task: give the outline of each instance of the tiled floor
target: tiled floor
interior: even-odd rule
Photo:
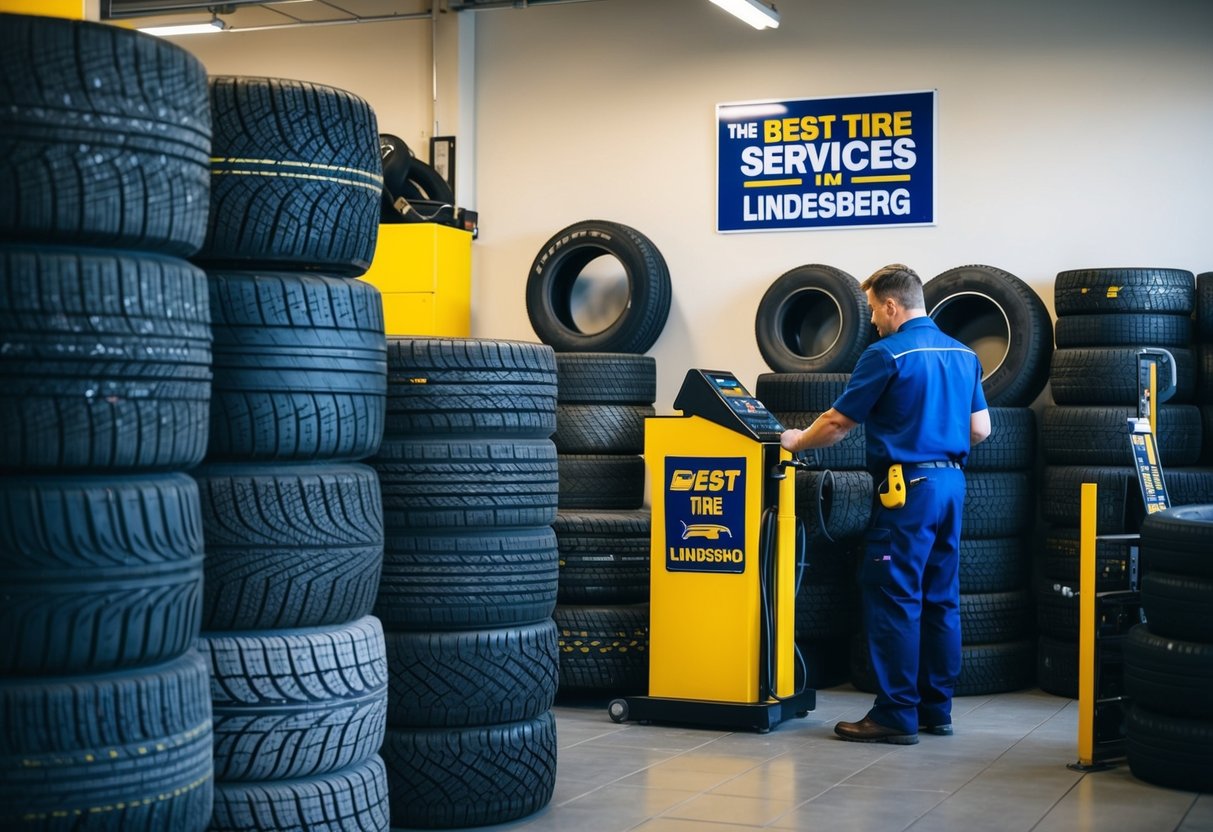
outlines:
[[[756,829],[885,832],[908,829],[917,832],[1023,832],[1145,832],[1213,830],[1213,796],[1153,787],[1135,779],[1124,765],[1110,771],[1082,774],[1065,767],[1076,759],[1077,702],[1036,691],[955,700],[953,737],[922,736],[917,746],[843,743],[832,735],[834,722],[862,718],[872,697],[846,686],[818,692],[817,708],[805,719],[786,722],[768,735],[610,722],[603,702],[557,705],[559,752],[556,792],[548,807],[525,819],[482,829],[541,832],[733,832]]]

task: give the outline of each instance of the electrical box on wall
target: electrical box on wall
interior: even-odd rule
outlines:
[[[377,287],[382,293],[386,333],[390,336],[437,336],[468,337],[470,333],[471,232],[433,223],[381,224],[375,254],[370,269],[360,278]]]

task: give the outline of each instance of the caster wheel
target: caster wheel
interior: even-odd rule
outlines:
[[[608,713],[611,719],[616,723],[623,723],[628,719],[629,709],[627,701],[623,699],[615,699],[610,702],[608,706]]]

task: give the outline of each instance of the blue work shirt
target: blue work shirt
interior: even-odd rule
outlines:
[[[865,424],[868,468],[875,475],[882,475],[890,464],[953,459],[963,465],[970,451],[970,414],[988,408],[981,385],[982,369],[974,351],[942,332],[930,317],[921,316],[905,321],[897,331],[870,345],[859,358],[848,385],[832,407],[851,420]]]

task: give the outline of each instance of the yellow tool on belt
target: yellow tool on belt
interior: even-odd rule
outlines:
[[[880,502],[885,509],[898,509],[904,507],[906,500],[906,494],[909,488],[925,480],[925,477],[919,477],[911,480],[907,485],[904,479],[902,464],[896,463],[889,467],[884,487],[879,493]]]

